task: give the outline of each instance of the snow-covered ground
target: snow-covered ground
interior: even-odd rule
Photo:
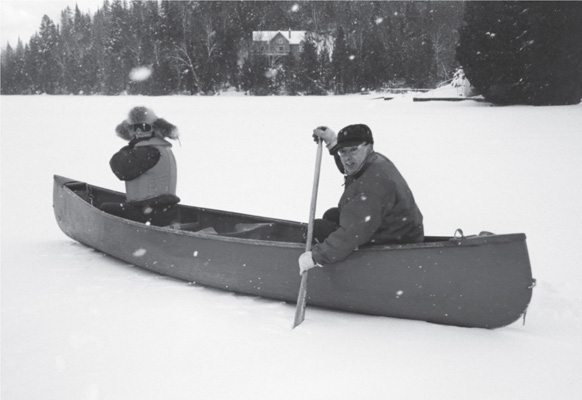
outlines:
[[[414,103],[406,95],[387,102],[373,94],[336,97],[77,97],[69,96],[1,97],[2,389],[2,400],[54,399],[58,400],[267,399],[579,399],[582,392],[582,305],[580,247],[582,235],[582,105],[562,107],[497,107],[471,101]],[[59,230],[52,212],[52,174],[58,174],[119,190],[124,187],[109,170],[108,159],[123,143],[113,131],[132,106],[145,105],[180,128],[183,139],[174,147],[179,166],[178,194],[186,204],[302,221],[307,220],[316,147],[311,138],[312,128],[324,124],[336,129],[352,123],[366,123],[373,129],[377,149],[393,160],[406,178],[425,217],[425,230],[428,235],[452,235],[457,227],[469,234],[485,230],[499,233],[526,232],[536,286],[524,327],[521,321],[494,331],[441,326],[421,322],[349,314],[308,308],[305,323],[292,331],[294,305],[209,289],[154,275],[75,243]],[[318,216],[340,198],[342,179],[329,156],[323,160],[318,202]]]

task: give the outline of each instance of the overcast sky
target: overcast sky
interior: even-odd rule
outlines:
[[[6,47],[7,41],[15,49],[19,36],[24,45],[28,43],[32,35],[39,30],[43,15],[48,15],[54,23],[60,25],[60,14],[68,5],[73,11],[78,4],[80,10],[84,13],[90,13],[92,17],[97,10],[102,7],[103,0],[0,0],[1,7],[0,12],[1,17],[0,32],[0,44],[2,48]]]

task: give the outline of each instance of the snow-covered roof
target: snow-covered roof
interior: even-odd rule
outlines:
[[[288,40],[290,44],[300,44],[305,37],[307,31],[298,31],[282,30],[277,31],[253,31],[253,42],[260,41],[269,42],[279,33],[283,36]]]

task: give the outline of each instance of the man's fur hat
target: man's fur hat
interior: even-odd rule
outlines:
[[[118,136],[125,140],[129,141],[134,137],[135,133],[133,125],[137,123],[143,123],[151,125],[154,132],[164,138],[177,139],[179,138],[179,132],[177,127],[162,118],[158,118],[152,110],[148,108],[139,106],[131,109],[126,120],[125,120],[116,127],[116,132]]]

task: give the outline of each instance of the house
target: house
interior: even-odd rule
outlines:
[[[252,40],[250,43],[245,41],[239,52],[238,61],[238,65],[242,66],[251,55],[255,55],[268,57],[270,67],[274,67],[281,62],[283,57],[290,55],[298,58],[303,51],[303,41],[308,39],[312,40],[319,54],[325,47],[330,55],[333,48],[333,39],[330,33],[316,33],[304,31],[280,30],[278,31],[252,31]]]
[[[302,51],[302,41],[305,39],[306,31],[294,31],[288,30],[286,31],[253,31],[252,36],[252,48],[255,53],[271,57],[278,57],[290,55],[296,56],[297,58]]]

